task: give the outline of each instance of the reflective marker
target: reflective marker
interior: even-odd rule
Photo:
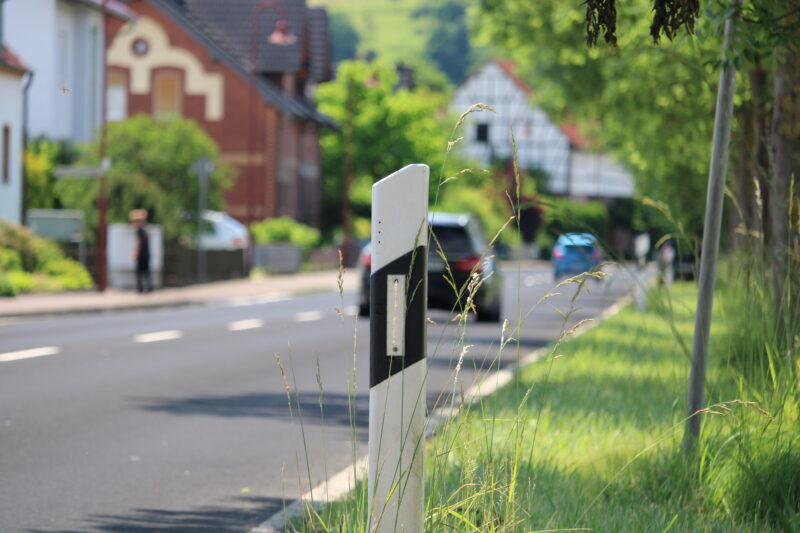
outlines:
[[[427,252],[428,230],[427,221],[429,168],[424,165],[410,165],[376,183],[372,191],[372,256],[370,284],[370,387],[369,424],[369,531],[376,533],[423,533],[424,481],[423,461],[426,399],[426,364]]]

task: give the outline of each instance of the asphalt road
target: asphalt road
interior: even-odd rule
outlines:
[[[242,532],[281,509],[286,502],[366,453],[368,409],[368,320],[354,317],[355,287],[343,294],[329,293],[278,299],[239,299],[197,307],[108,313],[0,323],[0,532]],[[568,312],[573,288],[537,307],[533,304],[553,287],[549,267],[506,268],[503,313],[513,329],[521,309],[520,352],[526,353],[556,338],[565,324],[555,308]],[[433,407],[440,392],[447,389],[459,350],[452,348],[459,335],[446,312],[430,310],[435,325],[429,326],[429,407]],[[464,363],[460,381],[468,386],[482,367],[511,365],[518,355],[513,343],[498,357],[501,325],[469,322],[464,342],[474,345]],[[627,270],[618,267],[607,281],[588,283],[592,293],[581,295],[571,322],[595,316],[630,290],[632,280]],[[293,400],[290,412],[285,385],[288,381]]]

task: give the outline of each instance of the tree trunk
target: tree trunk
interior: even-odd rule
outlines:
[[[786,289],[795,290],[785,285],[789,272],[789,252],[790,238],[796,242],[797,234],[790,220],[790,206],[795,205],[794,217],[797,217],[798,195],[798,181],[800,181],[800,27],[795,26],[787,37],[786,46],[775,50],[776,67],[774,85],[774,111],[772,129],[773,168],[772,185],[770,193],[770,211],[772,238],[774,284],[779,312],[792,312],[785,307],[787,302],[797,305],[792,295],[786,293]],[[800,0],[792,0],[786,4],[792,14],[786,17],[781,23],[786,26],[797,22]]]
[[[735,204],[730,211],[730,215],[728,219],[732,245],[739,249],[746,248],[750,240],[748,233],[755,229],[754,177],[756,173],[754,167],[755,153],[757,149],[757,139],[755,130],[754,111],[753,101],[747,101],[734,110],[737,125],[735,143],[735,154],[731,161],[732,189],[735,200]]]
[[[753,67],[749,72],[749,77],[752,107],[752,123],[755,146],[752,155],[752,168],[754,173],[751,177],[752,190],[753,194],[750,198],[751,207],[753,215],[752,228],[762,236],[760,243],[767,245],[771,242],[769,207],[771,164],[769,152],[772,105],[770,95],[768,91],[768,74],[760,60],[756,59]]]

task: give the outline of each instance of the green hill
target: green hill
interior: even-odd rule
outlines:
[[[416,10],[429,4],[424,0],[309,0],[310,5],[327,7],[330,14],[339,13],[344,14],[359,34],[361,39],[358,48],[358,53],[363,54],[372,51],[384,60],[412,62],[424,54],[426,38],[432,23],[427,17],[414,18],[413,14]]]

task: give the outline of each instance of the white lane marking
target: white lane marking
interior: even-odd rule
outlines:
[[[321,320],[323,316],[323,313],[319,311],[312,311],[308,312],[304,312],[298,313],[294,316],[294,320],[298,322],[309,322],[314,321]]]
[[[167,330],[163,331],[136,335],[134,338],[134,342],[139,343],[148,343],[168,340],[179,339],[183,336],[182,332],[178,330]]]
[[[227,301],[230,306],[237,307],[248,306],[261,304],[281,302],[290,299],[284,294],[279,293],[275,294],[269,294],[257,296],[248,296],[232,298]]]
[[[262,319],[246,319],[228,323],[227,328],[230,331],[240,331],[258,328],[263,327],[264,323]]]
[[[58,354],[60,351],[59,347],[43,347],[6,353],[0,354],[0,362],[7,362],[31,358],[53,355]]]
[[[358,306],[352,305],[353,306],[348,306],[344,308],[344,314],[348,316],[353,316],[357,315],[358,311]]]

